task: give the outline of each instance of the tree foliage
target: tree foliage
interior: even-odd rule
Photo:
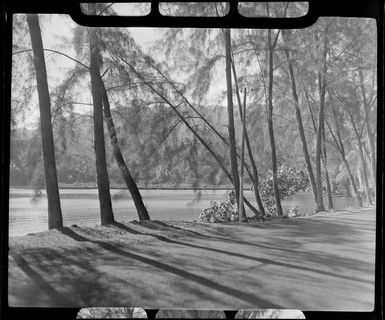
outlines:
[[[376,120],[377,108],[375,23],[364,19],[322,18],[310,28],[286,32],[275,30],[232,30],[228,43],[231,60],[230,87],[226,87],[226,42],[221,29],[164,29],[153,32],[158,35],[157,40],[147,44],[136,36],[133,29],[115,28],[94,28],[100,52],[98,62],[101,76],[107,92],[117,139],[123,156],[135,182],[141,187],[233,187],[236,173],[240,168],[241,125],[238,96],[241,89],[247,88],[246,123],[249,145],[245,158],[245,182],[247,186],[255,185],[256,178],[262,201],[268,213],[275,214],[277,199],[284,200],[290,193],[300,191],[311,177],[309,167],[313,171],[314,181],[315,207],[321,210],[322,206],[317,203],[326,189],[337,190],[336,185],[352,187],[353,196],[364,193],[369,201],[369,193],[376,188]],[[57,81],[50,82],[52,105],[52,120],[59,184],[82,185],[96,183],[95,172],[91,164],[95,159],[91,152],[94,141],[90,104],[90,47],[87,39],[88,29],[81,26],[74,26],[70,38],[60,40],[60,45],[44,53],[53,61],[60,56],[72,63]],[[28,32],[24,15],[16,15],[14,21],[12,104],[11,183],[15,185],[30,185],[41,168],[41,145],[36,138],[38,127],[23,128],[25,120],[36,103],[36,87],[33,83],[31,44],[25,36]],[[218,3],[205,8],[203,4],[185,5],[180,3],[167,9],[170,14],[183,16],[201,11],[210,14],[219,15],[228,9]],[[107,148],[106,158],[110,183],[114,186],[123,186],[124,182],[111,151]],[[270,5],[267,12],[271,16],[295,15],[304,8],[278,3]],[[105,14],[115,14],[110,4],[98,4],[96,10]],[[266,5],[245,3],[247,10],[261,10],[266,14]],[[226,107],[230,99],[235,103],[232,125]],[[272,192],[272,166],[276,167],[276,191]],[[230,159],[230,137],[231,141],[233,160]]]

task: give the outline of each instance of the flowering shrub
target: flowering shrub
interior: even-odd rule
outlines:
[[[297,205],[292,207],[291,207],[288,212],[288,217],[295,217],[300,215],[299,212],[299,206]]]
[[[232,221],[238,221],[238,210],[235,197],[235,192],[231,191],[228,196],[226,200],[222,201],[211,201],[210,207],[205,209],[200,213],[199,218],[200,222],[211,223],[216,223],[220,222],[224,223]]]
[[[297,171],[295,167],[289,167],[283,164],[277,171],[277,179],[278,183],[279,195],[280,199],[282,200],[295,193],[300,190],[305,191],[309,184],[309,180],[303,171]],[[268,171],[260,180],[259,190],[261,198],[264,204],[265,209],[267,214],[271,215],[275,215],[276,213],[275,201],[273,183],[273,176],[271,171]]]
[[[212,201],[209,208],[204,209],[199,216],[199,221],[207,223],[216,223],[220,222],[224,223],[239,220],[237,204],[234,191],[231,191],[228,195],[226,200],[222,201]],[[295,167],[290,167],[282,165],[277,171],[279,194],[281,200],[301,190],[305,191],[309,184],[308,176],[302,171],[297,171]],[[272,172],[269,171],[261,177],[259,187],[260,195],[264,205],[266,213],[268,216],[276,215],[275,199],[274,194]],[[297,206],[290,208],[288,215],[292,217],[301,215],[299,211],[299,207]],[[260,217],[255,216],[253,217],[248,217],[246,221],[260,221]]]

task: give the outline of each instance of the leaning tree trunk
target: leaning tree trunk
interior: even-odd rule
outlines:
[[[234,186],[233,179],[231,175],[228,171],[223,161],[220,156],[215,153],[214,151],[199,134],[187,121],[183,115],[178,111],[177,106],[173,105],[167,98],[152,85],[147,81],[145,80],[144,76],[137,71],[130,63],[122,59],[130,68],[130,69],[138,78],[142,80],[144,84],[149,88],[157,95],[167,104],[171,107],[176,114],[191,132],[201,143],[206,149],[213,157],[216,161],[232,185]],[[244,197],[244,202],[251,210],[255,215],[259,214],[258,210]]]
[[[336,127],[337,137],[336,137],[331,128],[327,121],[326,122],[328,126],[330,132],[337,148],[341,157],[342,162],[343,162],[346,169],[347,170],[350,182],[351,185],[359,207],[362,207],[362,200],[357,187],[349,164],[347,160],[344,145],[342,140],[339,126],[336,113],[335,112],[333,108],[335,125]]]
[[[373,175],[373,179],[375,188],[376,190],[376,181],[377,177],[376,172],[376,162],[377,157],[376,156],[375,137],[372,130],[370,122],[370,107],[367,100],[363,74],[361,69],[359,69],[360,84],[360,88],[363,99],[363,102],[365,114],[365,123],[367,131],[371,153],[371,164]]]
[[[332,197],[332,192],[328,170],[327,159],[326,147],[325,132],[324,126],[325,120],[321,123],[323,123],[323,127],[322,131],[323,135],[322,140],[322,147],[321,158],[324,165],[324,166],[327,188],[328,199],[329,209],[331,209],[334,207]],[[313,129],[316,136],[318,132],[315,120],[314,113],[309,102],[308,98],[308,94],[303,84],[301,77],[300,77],[303,89],[304,89],[307,103],[311,117]],[[318,200],[318,189],[317,192],[317,198],[316,203]]]
[[[258,208],[262,216],[265,216],[265,212],[263,204],[260,196],[259,189],[259,180],[257,166],[256,166],[251,147],[247,130],[246,128],[245,133],[245,140],[246,146],[252,169],[253,175],[251,176],[252,180],[255,198],[257,202]],[[232,69],[234,78],[235,88],[238,104],[238,109],[240,116],[243,121],[247,120],[243,118],[242,106],[237,77],[237,73],[236,72],[234,59],[232,59]]]
[[[100,55],[97,40],[96,30],[92,28],[89,31],[90,55],[90,65],[91,87],[93,103],[94,136],[94,146],[96,158],[96,170],[97,176],[98,194],[100,207],[101,223],[102,225],[109,224],[114,222],[114,217],[112,209],[110,190],[109,182],[106,159],[103,120],[103,105],[102,101],[103,97],[102,88],[100,84],[100,79],[101,77],[99,67]],[[95,14],[96,10],[95,4],[88,3],[88,8],[90,15]]]
[[[333,209],[334,209],[331,186],[330,182],[328,166],[327,152],[326,147],[326,141],[325,126],[323,121],[322,130],[322,155],[321,153],[325,176],[327,190],[328,208],[329,211]]]
[[[27,20],[30,33],[33,53],[34,57],[34,64],[36,76],[40,115],[41,133],[46,186],[47,197],[48,201],[48,229],[59,228],[63,227],[63,223],[58,186],[53,136],[51,120],[51,109],[44,53],[39,22],[37,14],[27,14]]]
[[[271,42],[271,29],[268,29],[268,61],[269,65],[268,78],[268,96],[267,117],[270,145],[271,149],[273,182],[273,186],[276,206],[278,216],[283,216],[283,212],[281,203],[280,199],[278,183],[277,170],[277,162],[275,140],[274,136],[273,119],[273,60],[274,48]]]
[[[168,79],[165,75],[157,66],[151,65],[151,67],[155,69],[167,82],[182,98],[186,103],[198,116],[224,143],[225,145],[229,147],[229,143],[222,134],[219,133],[215,128],[188,100],[181,91],[177,88],[173,82]],[[246,144],[252,167],[253,173],[250,170],[247,164],[245,162],[244,167],[250,178],[253,184],[255,197],[260,210],[262,216],[265,215],[264,209],[260,197],[258,188],[255,187],[259,185],[258,180],[258,174],[254,159],[252,155],[250,143],[248,137],[246,130]],[[235,79],[235,83],[238,101],[238,105],[241,105],[238,86],[237,87],[237,82]],[[234,63],[232,61],[232,67],[235,75],[234,67]],[[253,209],[252,210],[254,213],[259,215],[259,213]],[[240,159],[239,153],[237,153],[237,158]]]
[[[349,117],[355,133],[357,139],[359,151],[360,158],[362,166],[364,178],[364,182],[366,194],[368,200],[368,204],[372,206],[372,202],[371,195],[369,185],[367,170],[367,167],[364,154],[361,137],[353,118],[353,116],[349,111]]]
[[[288,61],[288,65],[291,82],[292,92],[294,102],[295,110],[299,133],[302,145],[303,152],[305,160],[306,167],[308,172],[309,179],[313,195],[314,202],[316,207],[316,212],[318,212],[318,207],[317,188],[315,179],[308,150],[307,143],[305,135],[299,103],[293,67],[293,63],[290,57],[289,51],[286,46],[284,50],[285,52],[286,60]],[[283,31],[282,35],[285,35],[286,31]]]
[[[341,156],[344,164],[348,172],[350,182],[357,201],[358,206],[361,207],[362,207],[362,200],[360,195],[353,175],[349,164],[344,153],[341,153]]]
[[[258,175],[254,160],[251,153],[251,149],[248,137],[246,131],[246,143],[249,155],[251,154],[251,160],[253,168],[253,174],[245,162],[244,167],[248,174],[253,184],[254,188],[254,192],[257,203],[261,212],[259,212],[252,206],[248,200],[244,200],[245,204],[250,208],[256,216],[265,215],[263,205],[261,201],[258,188],[255,187],[259,185],[258,180]],[[224,136],[219,133],[214,127],[188,100],[184,95],[166,75],[156,66],[150,64],[152,68],[154,68],[171,87],[181,96],[184,101],[198,116],[225,144],[225,145],[229,147],[229,143]],[[163,97],[150,86],[150,89],[157,93],[163,100]],[[240,159],[240,155],[236,152],[237,158]],[[237,97],[239,97],[239,93],[237,90]],[[234,65],[232,62],[232,68]],[[132,68],[132,66],[129,67]]]
[[[316,163],[316,175],[317,197],[317,211],[324,211],[323,197],[322,192],[322,180],[321,176],[322,168],[321,170],[322,142],[322,127],[324,119],[324,98],[325,96],[324,91],[325,83],[322,84],[321,95],[320,107],[319,114],[319,118],[317,134],[316,149],[315,159]]]
[[[245,87],[244,92],[244,93],[243,114],[243,115],[244,116],[240,115],[242,125],[241,144],[241,158],[240,179],[240,196],[239,203],[241,204],[239,207],[239,217],[244,217],[243,195],[244,177],[244,150],[245,142],[246,122],[245,123],[246,115],[246,97],[247,91]]]
[[[360,140],[358,144],[359,146],[359,151],[361,162],[363,169],[364,181],[365,185],[365,189],[368,201],[368,204],[371,205],[373,204],[371,197],[371,195],[368,178],[367,167],[365,159],[361,141]]]
[[[322,129],[324,125],[324,110],[325,106],[326,86],[327,60],[327,47],[328,41],[327,37],[328,29],[326,26],[324,33],[322,59],[322,72],[318,72],[320,101],[320,108],[319,112],[318,125],[316,147],[316,153],[315,157],[316,163],[316,175],[317,195],[317,199],[318,211],[325,211],[323,200],[322,187],[322,181],[321,177],[322,171],[321,165],[322,149]]]
[[[106,90],[104,84],[100,78],[103,95],[103,104],[105,117],[108,129],[110,136],[111,145],[113,150],[113,154],[116,161],[121,172],[123,178],[130,193],[133,201],[135,205],[138,215],[140,221],[146,220],[150,220],[148,212],[143,202],[141,195],[137,186],[133,178],[130,173],[122,154],[119,144],[111,112],[109,101]]]
[[[232,94],[231,68],[231,38],[230,29],[226,29],[224,32],[225,41],[226,61],[226,72],[227,94],[227,100],[228,122],[229,139],[230,149],[230,153],[231,171],[234,185],[238,208],[240,208],[240,205],[244,205],[239,203],[240,195],[240,189],[238,169],[237,161],[236,148],[236,144],[234,122],[234,116]],[[244,213],[244,209],[239,211],[244,214],[238,217],[240,221],[246,220],[246,216]]]

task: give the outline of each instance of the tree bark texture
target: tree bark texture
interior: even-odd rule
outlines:
[[[148,212],[143,202],[141,195],[137,186],[127,166],[121,151],[116,133],[115,127],[112,116],[108,96],[104,84],[101,78],[100,79],[103,95],[103,101],[104,113],[110,137],[110,140],[114,156],[126,185],[130,193],[138,214],[139,220],[141,221],[146,220],[150,220]]]
[[[363,73],[361,69],[359,69],[360,87],[361,93],[362,95],[365,114],[365,122],[371,153],[371,165],[373,174],[373,178],[375,189],[376,187],[376,178],[377,180],[376,170],[377,162],[375,141],[375,137],[372,130],[370,122],[370,108],[367,100],[365,87]]]
[[[239,202],[242,206],[239,206],[239,217],[243,217],[245,216],[243,210],[244,210],[243,201],[243,194],[244,174],[244,156],[245,136],[246,128],[245,124],[246,110],[246,96],[247,92],[245,87],[244,92],[244,96],[243,113],[244,117],[243,118],[240,114],[242,126],[241,145],[241,157],[240,178],[240,197]]]
[[[254,159],[249,139],[247,128],[245,130],[245,140],[246,146],[252,169],[253,175],[251,176],[249,172],[249,174],[252,179],[254,195],[257,202],[258,208],[262,216],[265,216],[265,212],[263,204],[260,196],[259,189],[259,180],[257,167]],[[238,108],[242,121],[246,121],[243,116],[241,98],[240,96],[236,70],[235,67],[235,63],[232,58],[232,68],[234,79],[236,93],[238,104]]]
[[[365,190],[369,205],[372,205],[371,192],[370,193],[369,182],[368,178],[367,165],[365,159],[361,137],[353,118],[353,116],[349,111],[349,117],[355,133],[357,140],[360,158],[364,177],[364,180]]]
[[[246,140],[245,140],[253,172],[252,172],[245,161],[244,167],[253,184],[254,192],[255,197],[258,205],[258,209],[263,217],[265,214],[264,208],[261,200],[258,187],[259,185],[259,181],[257,168],[253,157],[247,131],[246,132]],[[229,143],[223,135],[217,131],[213,125],[192,105],[184,95],[175,85],[157,66],[151,65],[151,67],[155,69],[167,82],[182,98],[186,103],[211,130],[229,147]],[[236,91],[238,101],[238,105],[242,110],[240,99],[239,90],[236,78],[235,65],[232,59],[232,69],[234,74]],[[258,212],[253,207],[252,211],[257,214]],[[237,152],[237,158],[240,159],[240,156]]]
[[[350,184],[353,189],[354,194],[356,198],[358,206],[362,208],[362,200],[357,188],[352,171],[348,162],[346,156],[344,145],[342,140],[339,126],[336,113],[334,109],[333,108],[334,122],[335,120],[336,131],[337,137],[336,137],[328,123],[328,127],[336,146],[340,154],[341,158],[348,173]]]
[[[227,99],[228,123],[229,140],[230,148],[230,154],[231,170],[238,208],[243,204],[239,204],[240,189],[239,178],[237,161],[236,148],[236,143],[234,123],[234,117],[233,104],[232,91],[231,68],[231,36],[230,29],[224,30],[225,44],[226,68]],[[245,220],[246,216],[239,216],[239,221]]]
[[[325,122],[323,122],[322,129],[322,153],[321,155],[324,168],[324,172],[325,176],[327,190],[328,208],[329,211],[333,209],[334,209],[334,207],[332,195],[332,191],[330,181],[328,166],[328,162],[326,144],[325,126]]]
[[[318,208],[317,202],[318,200],[316,183],[312,167],[307,145],[302,119],[297,91],[295,78],[292,59],[291,61],[290,57],[289,50],[286,46],[284,50],[285,52],[286,59],[288,62],[288,66],[291,82],[292,93],[294,102],[297,123],[302,146],[303,153],[308,174],[314,200],[316,212],[317,212]],[[287,32],[283,31],[283,35]]]
[[[89,32],[90,54],[90,65],[91,87],[93,103],[94,136],[94,147],[96,159],[96,165],[97,181],[101,220],[101,225],[109,224],[114,222],[114,217],[112,207],[109,182],[106,159],[103,119],[103,105],[102,101],[103,97],[102,89],[100,83],[100,78],[101,78],[99,66],[100,56],[97,40],[96,30],[90,27]],[[90,15],[95,14],[96,11],[95,4],[88,3],[88,8]]]
[[[317,137],[316,146],[316,156],[315,160],[316,164],[316,175],[317,197],[317,211],[325,211],[323,200],[322,189],[322,170],[321,166],[322,148],[322,129],[324,121],[325,95],[326,97],[326,84],[327,62],[326,58],[327,56],[327,49],[328,41],[327,37],[328,29],[326,26],[324,33],[323,39],[322,62],[322,71],[318,73],[319,84],[320,104],[318,123]]]
[[[30,33],[34,59],[34,64],[36,76],[40,115],[41,134],[46,187],[48,203],[48,229],[59,228],[63,227],[63,223],[60,200],[58,185],[53,136],[51,120],[51,108],[44,52],[38,16],[37,14],[27,14],[27,21]]]
[[[278,183],[277,170],[277,162],[275,141],[273,123],[273,63],[274,47],[272,44],[271,33],[272,29],[268,29],[268,58],[268,95],[267,118],[268,128],[271,151],[272,163],[273,186],[276,205],[277,213],[278,216],[283,216],[283,212],[281,203],[280,199]]]
[[[227,169],[224,162],[219,155],[218,156],[215,152],[208,144],[199,134],[187,121],[183,115],[178,111],[177,106],[173,105],[167,98],[152,85],[149,82],[145,81],[145,79],[128,61],[122,60],[127,64],[137,77],[143,81],[145,85],[149,88],[162,99],[165,103],[169,105],[180,119],[186,126],[191,132],[201,143],[206,149],[211,154],[218,164],[221,169],[226,175],[230,182],[234,187],[233,179],[230,173]],[[251,210],[255,215],[259,214],[258,210],[244,197],[244,202]]]

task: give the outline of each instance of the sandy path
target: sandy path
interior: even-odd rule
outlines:
[[[73,227],[10,239],[9,290],[9,303],[13,306],[128,306],[156,308],[211,309],[276,308],[308,310],[372,310],[374,293],[375,208],[352,212],[339,212],[315,215],[311,217],[270,221],[262,224],[235,224],[231,225],[168,221],[164,222],[151,221],[143,224],[128,223],[105,227]]]

